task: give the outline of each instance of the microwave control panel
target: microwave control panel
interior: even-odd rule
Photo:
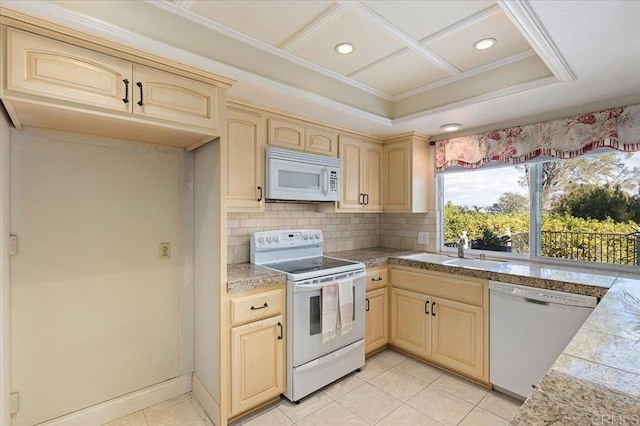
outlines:
[[[338,172],[334,170],[330,172],[329,181],[329,190],[333,192],[337,192],[338,190],[338,175],[337,177]]]

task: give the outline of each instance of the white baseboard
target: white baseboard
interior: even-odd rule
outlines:
[[[39,424],[39,426],[66,426],[89,425],[100,425],[151,406],[166,400],[191,391],[191,381],[192,373],[189,373],[166,381],[125,395],[49,421]]]
[[[220,407],[213,397],[204,386],[197,377],[194,372],[192,382],[192,391],[194,395],[209,417],[215,425],[221,425],[221,414]]]

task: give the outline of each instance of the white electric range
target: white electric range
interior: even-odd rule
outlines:
[[[284,394],[288,399],[295,402],[328,384],[364,366],[365,302],[365,267],[363,263],[323,256],[323,235],[321,230],[304,229],[255,232],[251,238],[251,262],[286,273],[287,277],[287,320],[287,388]],[[353,329],[344,335],[339,334],[327,343],[322,343],[322,298],[321,291],[323,282],[339,282],[348,279],[352,280],[354,308],[353,313]]]

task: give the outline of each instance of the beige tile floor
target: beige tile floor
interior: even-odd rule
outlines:
[[[521,402],[497,392],[491,391],[391,350],[387,350],[368,359],[361,372],[352,374],[328,386],[304,399],[297,405],[283,398],[259,411],[232,423],[232,426],[322,426],[374,425],[391,426],[442,425],[487,425],[494,426],[507,425],[518,409]],[[177,425],[211,425],[199,404],[191,394],[186,394],[133,414],[108,424],[108,426]]]

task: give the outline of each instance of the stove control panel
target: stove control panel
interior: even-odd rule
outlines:
[[[317,245],[323,243],[323,235],[321,230],[317,229],[304,229],[300,230],[279,230],[255,232],[251,237],[251,249],[262,249],[293,248]]]

